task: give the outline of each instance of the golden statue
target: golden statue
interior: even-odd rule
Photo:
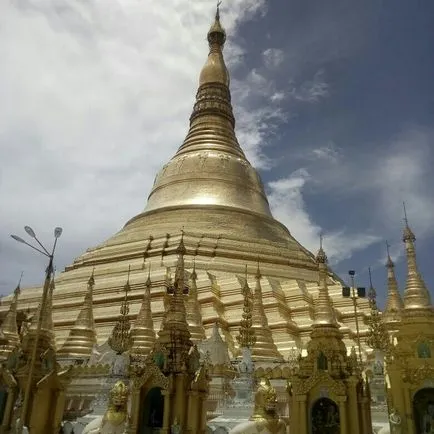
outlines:
[[[129,391],[124,382],[118,380],[110,392],[110,397],[107,409],[104,415],[95,419],[85,427],[82,434],[124,434],[127,432],[128,422],[128,412],[127,408]]]
[[[250,421],[249,422],[241,423],[230,431],[231,434],[254,434],[258,433],[265,434],[283,434],[287,433],[285,421],[281,420],[277,412],[277,394],[275,389],[271,384],[269,378],[260,378],[254,400],[254,411]]]

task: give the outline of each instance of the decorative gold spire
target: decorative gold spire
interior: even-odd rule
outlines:
[[[96,337],[93,310],[93,291],[95,283],[94,274],[94,268],[87,282],[87,291],[84,298],[83,304],[73,327],[70,331],[69,335],[62,347],[57,353],[61,357],[76,359],[85,359],[91,356],[93,347],[96,343]]]
[[[184,301],[184,294],[187,288],[185,284],[185,279],[184,256],[186,252],[183,239],[184,233],[182,232],[180,242],[176,251],[178,257],[173,288],[169,291],[170,297],[168,309],[163,320],[163,326],[159,333],[159,342],[166,348],[168,355],[167,370],[171,372],[179,372],[183,370],[186,362],[189,351],[192,345],[191,337],[186,318],[186,311]]]
[[[273,339],[271,329],[269,327],[262,300],[261,273],[258,259],[257,270],[255,276],[256,283],[253,296],[252,317],[252,327],[255,333],[256,341],[252,349],[252,357],[254,360],[267,359],[282,359],[282,355],[278,351]]]
[[[205,339],[205,331],[202,322],[202,318],[200,304],[198,298],[198,293],[196,281],[197,281],[197,276],[196,272],[195,261],[194,260],[193,268],[192,272],[190,276],[190,281],[189,292],[187,298],[187,321],[191,335],[191,340],[195,343],[200,342]]]
[[[226,34],[220,23],[220,19],[219,6],[217,8],[215,20],[210,29],[207,36],[210,50],[208,58],[201,72],[199,80],[199,86],[210,83],[219,83],[229,87],[230,81],[228,70],[225,64],[222,52],[224,44],[226,40]]]
[[[108,340],[109,347],[118,354],[122,354],[130,348],[131,344],[130,322],[128,316],[129,312],[128,297],[128,293],[130,290],[130,285],[129,281],[130,273],[130,268],[129,266],[127,281],[124,287],[124,299],[121,305],[120,311],[120,315],[112,331],[111,335]]]
[[[18,283],[14,291],[14,295],[11,302],[9,309],[1,326],[0,331],[0,353],[2,356],[6,356],[16,348],[20,343],[20,339],[18,331],[17,320],[17,310],[18,298],[21,292],[20,285],[23,273],[22,273]]]
[[[389,339],[387,331],[385,326],[379,313],[376,301],[376,292],[373,286],[372,282],[371,269],[369,268],[370,287],[368,293],[369,302],[371,310],[371,315],[368,321],[369,331],[368,329],[367,342],[368,346],[375,350],[386,351],[389,346]]]
[[[414,243],[416,238],[409,226],[404,202],[404,217],[405,225],[403,233],[403,241],[405,245],[407,257],[407,266],[408,268],[406,285],[404,295],[404,306],[405,310],[432,309],[430,295],[420,274],[417,266],[416,255]]]
[[[386,266],[387,270],[387,287],[388,291],[387,296],[385,309],[383,315],[383,321],[387,324],[396,322],[400,320],[403,307],[403,303],[399,291],[394,269],[394,264],[391,258],[389,248],[390,246],[386,240],[387,258]]]
[[[255,330],[252,326],[252,311],[251,292],[247,280],[247,266],[246,264],[245,282],[242,288],[243,299],[244,297],[242,320],[241,318],[240,325],[239,334],[236,338],[241,348],[251,348],[255,345],[256,341],[256,337]]]
[[[53,294],[55,287],[55,278],[53,273],[49,286],[45,305],[43,309],[39,305],[38,313],[33,316],[29,329],[29,330],[23,338],[23,342],[22,346],[25,351],[31,351],[32,345],[37,329],[39,315],[43,316],[42,317],[40,335],[39,334],[38,345],[41,350],[50,348],[55,349],[55,339],[52,314],[52,306]]]
[[[141,307],[131,332],[132,345],[131,348],[131,353],[145,356],[149,354],[155,342],[155,333],[153,325],[151,306],[151,288],[152,284],[151,279],[151,264],[149,264],[148,275],[145,285],[145,291],[142,302]]]
[[[317,254],[316,259],[318,265],[319,281],[319,288],[318,297],[315,304],[315,312],[313,326],[332,326],[336,327],[337,325],[335,314],[328,292],[327,277],[328,279],[327,264],[328,260],[322,246],[323,240],[322,234],[320,237],[320,248]]]
[[[272,217],[262,184],[257,173],[246,159],[235,135],[235,121],[232,108],[229,86],[230,81],[222,50],[226,39],[226,34],[221,24],[219,9],[217,11],[215,19],[208,33],[209,51],[208,57],[201,71],[195,104],[190,119],[190,126],[187,136],[174,157],[160,172],[157,176],[144,213],[163,208],[201,206],[211,207],[220,206],[238,209],[248,212]]]

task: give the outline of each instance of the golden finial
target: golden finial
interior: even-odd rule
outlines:
[[[192,341],[195,342],[200,342],[205,339],[205,331],[203,327],[202,321],[202,317],[200,304],[198,299],[197,278],[195,261],[195,257],[193,257],[193,269],[190,275],[190,280],[189,291],[186,303],[187,303],[187,321]]]
[[[316,259],[317,263],[326,264],[327,262],[327,257],[323,249],[323,242],[324,236],[321,232],[320,237],[320,247],[317,254]]]
[[[391,258],[390,253],[390,245],[386,240],[387,258],[386,266],[387,270],[387,293],[386,306],[383,315],[383,321],[386,323],[390,323],[395,322],[400,320],[401,312],[403,307],[403,303],[399,292],[398,285],[395,274],[394,269],[394,264]]]
[[[405,225],[403,235],[403,241],[404,243],[409,242],[415,242],[416,238],[409,226],[405,202],[403,202],[404,219]]]
[[[403,241],[405,244],[407,259],[407,268],[408,268],[406,285],[404,293],[404,309],[431,309],[431,301],[430,296],[422,277],[418,269],[417,264],[415,247],[414,243],[416,238],[409,226],[406,209],[404,204],[404,216],[405,226],[403,234]]]
[[[323,248],[323,236],[321,233],[320,238],[320,247],[316,257],[316,260],[318,264],[319,282],[319,289],[314,311],[315,311],[313,326],[331,325],[335,326],[337,325],[334,311],[328,292],[328,287],[327,280],[328,276],[327,267],[327,257]]]
[[[389,338],[387,330],[378,310],[376,302],[376,292],[373,286],[370,266],[368,269],[369,273],[370,287],[368,293],[368,297],[371,310],[371,314],[368,320],[368,327],[367,344],[372,348],[377,350],[386,351],[388,347],[389,343]]]
[[[152,316],[151,305],[151,294],[150,290],[152,285],[151,278],[151,264],[149,264],[148,275],[145,285],[145,291],[140,309],[131,332],[131,354],[145,356],[149,354],[155,342],[155,335]]]
[[[243,305],[243,311],[242,318],[240,322],[240,327],[239,334],[236,338],[241,348],[251,348],[255,345],[256,341],[256,336],[255,331],[252,327],[252,308],[250,288],[249,289],[247,278],[247,266],[246,264],[245,273],[245,283],[243,286],[242,291],[244,300]]]
[[[260,270],[260,264],[259,257],[258,255],[257,262],[257,269],[255,277],[258,280],[260,280],[262,277]]]
[[[184,243],[184,232],[185,231],[181,230],[181,236],[179,244],[176,250],[178,257],[175,273],[174,292],[178,291],[183,294],[188,292],[188,288],[185,283],[185,265],[184,256],[186,253],[186,249]]]
[[[118,354],[122,354],[130,348],[131,344],[130,322],[128,316],[129,312],[128,297],[128,293],[130,290],[130,285],[129,281],[130,275],[130,271],[131,267],[129,265],[128,272],[127,281],[124,287],[124,299],[121,305],[120,314],[116,323],[108,340],[109,347]]]
[[[4,356],[10,353],[13,349],[19,345],[20,341],[17,323],[17,311],[18,299],[21,292],[20,286],[23,275],[23,272],[22,272],[17,285],[14,291],[13,297],[7,313],[3,322],[0,329],[1,343],[1,348],[0,353]]]
[[[386,267],[389,268],[394,268],[394,264],[391,258],[390,251],[390,245],[386,239],[386,243],[387,259]]]
[[[265,312],[262,296],[262,290],[261,281],[262,277],[260,267],[259,257],[258,255],[257,266],[255,277],[256,283],[253,295],[252,310],[252,327],[254,328],[255,336],[255,344],[252,351],[252,356],[255,358],[259,358],[272,356],[277,359],[282,359],[281,355],[278,351],[273,339],[272,335]]]
[[[59,357],[73,358],[76,359],[83,358],[87,358],[91,356],[93,347],[96,343],[96,336],[93,312],[93,289],[95,284],[94,273],[95,269],[94,267],[87,283],[87,291],[80,311],[73,327],[70,331],[68,337],[63,345],[58,352]]]
[[[147,279],[145,283],[145,285],[147,289],[148,290],[151,286],[151,263],[149,263],[148,271],[148,275]]]

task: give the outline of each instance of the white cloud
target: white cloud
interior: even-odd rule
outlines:
[[[290,94],[294,99],[301,102],[314,103],[318,102],[321,99],[329,96],[330,92],[329,85],[325,80],[325,74],[323,69],[319,69],[314,75],[313,79],[304,81],[301,85],[297,86],[292,83],[292,88]]]
[[[80,2],[70,0],[59,3],[53,0],[26,1],[0,4],[0,96],[0,159],[2,166],[0,189],[1,211],[0,239],[1,291],[9,291],[23,267],[26,272],[23,284],[39,281],[43,262],[8,238],[9,232],[18,232],[24,224],[32,224],[43,239],[51,239],[51,227],[62,225],[65,229],[59,246],[58,269],[62,268],[86,247],[94,245],[120,228],[123,223],[142,209],[156,172],[173,154],[185,136],[197,86],[198,75],[208,50],[205,39],[215,7],[214,0],[195,2],[183,0],[146,3],[130,0],[119,3],[115,0]],[[260,149],[268,133],[283,116],[278,108],[271,109],[236,98],[238,81],[234,79],[232,87],[238,120],[237,128],[240,142],[254,164],[266,166],[267,162]],[[234,0],[221,14],[229,38],[225,50],[229,65],[236,67],[245,52],[234,40],[238,25],[265,11],[265,0]]]
[[[308,249],[314,252],[318,250],[320,233],[324,232],[322,228],[314,222],[308,212],[303,196],[303,190],[308,182],[312,180],[311,176],[307,170],[303,168],[294,172],[288,177],[269,183],[268,186],[270,190],[269,199],[273,214],[276,218],[290,228],[291,234],[304,246]],[[368,233],[348,233],[344,230],[343,231],[325,233],[325,249],[332,264],[348,258],[356,251],[362,250],[380,240],[378,236]]]
[[[333,142],[329,142],[327,145],[321,146],[312,150],[311,153],[313,158],[321,160],[325,160],[331,163],[336,163],[340,160],[341,156],[341,151]]]
[[[285,55],[283,50],[275,48],[268,48],[262,53],[265,66],[272,69],[280,66],[284,60]]]

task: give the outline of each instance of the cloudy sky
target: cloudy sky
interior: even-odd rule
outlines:
[[[390,242],[402,288],[406,277],[401,236],[403,221],[402,201],[406,201],[410,223],[416,235],[420,268],[433,294],[434,272],[431,262],[434,249],[434,60],[434,1],[392,0],[226,0],[222,6],[222,21],[229,35],[225,53],[232,77],[232,89],[239,141],[253,164],[260,170],[274,213],[308,249],[317,250],[319,234],[325,232],[325,246],[335,270],[345,278],[349,268],[358,271],[358,284],[367,284],[367,269],[371,265],[375,284],[384,299],[385,239]],[[0,4],[0,294],[11,293],[22,270],[24,286],[42,281],[45,261],[9,237],[10,233],[22,234],[25,223],[34,227],[41,239],[51,243],[51,229],[59,224],[65,229],[58,247],[57,268],[62,269],[84,250],[106,239],[142,210],[157,170],[173,155],[185,136],[197,86],[198,74],[207,54],[206,34],[215,9],[215,0],[19,0]]]

